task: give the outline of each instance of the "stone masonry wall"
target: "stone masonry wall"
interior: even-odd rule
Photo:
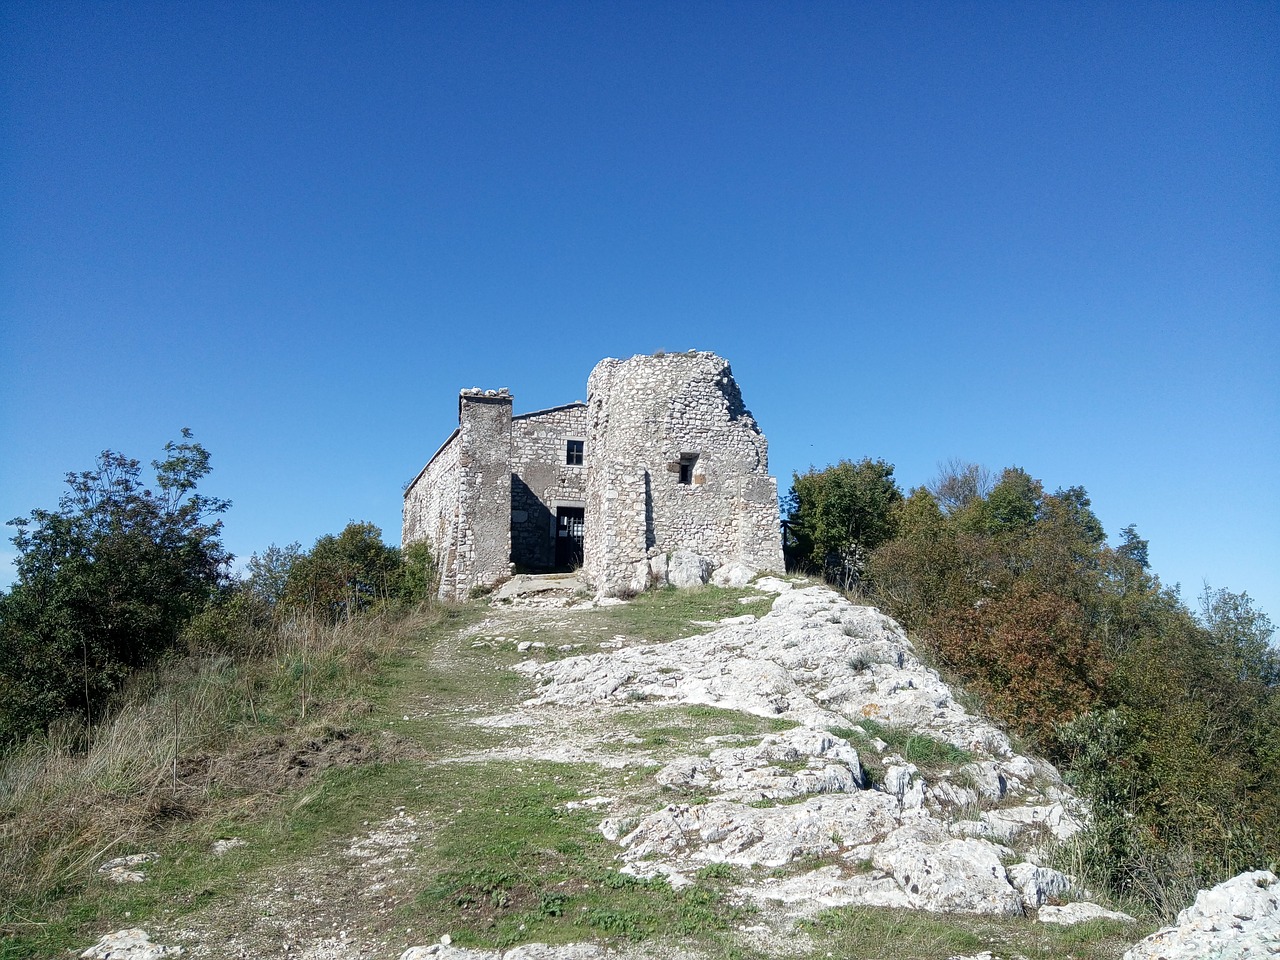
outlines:
[[[457,562],[453,571],[452,596],[461,597],[473,586],[494,584],[509,575],[511,546],[511,442],[512,398],[506,393],[473,391],[460,395],[459,429],[462,448],[459,458],[459,495],[462,519],[458,532]]]
[[[458,459],[461,448],[460,431],[455,430],[405,491],[402,520],[402,547],[425,540],[430,544],[441,570],[452,569],[456,562],[457,526],[460,503]]]
[[[768,474],[767,441],[745,407],[728,362],[712,353],[692,353],[604,360],[593,370],[588,383],[588,443],[592,453],[587,485],[587,509],[584,575],[600,590],[612,593],[617,584],[637,582],[641,563],[658,555],[684,548],[718,565],[738,560],[758,570],[783,569],[776,483]],[[638,524],[638,529],[621,530],[622,523]]]
[[[465,390],[459,396],[459,428],[405,492],[402,526],[402,546],[425,539],[431,544],[440,569],[440,596],[446,599],[463,598],[473,586],[494,584],[510,573],[511,531],[511,423],[512,397],[505,391]]]
[[[511,559],[519,566],[531,569],[549,569],[555,565],[555,510],[557,506],[581,505],[585,504],[588,449],[581,466],[566,463],[567,440],[587,440],[586,404],[576,403],[543,411],[515,416],[512,420],[511,493]]]
[[[601,360],[589,378],[587,404],[576,403],[512,418],[512,396],[506,391],[463,390],[459,398],[459,427],[405,491],[402,545],[429,540],[441,571],[440,596],[462,598],[474,587],[496,584],[510,574],[512,562],[534,569],[555,565],[555,507],[583,505],[585,512],[584,577],[602,593],[637,591],[666,576],[668,554],[687,550],[714,566],[737,561],[757,570],[783,569],[776,483],[768,474],[767,442],[745,405],[728,363],[713,353],[694,353]],[[567,440],[584,441],[584,465],[567,464]]]
[[[604,464],[593,463],[588,480],[583,575],[600,593],[611,596],[641,592],[648,586],[647,493],[648,473],[642,466],[612,462]]]

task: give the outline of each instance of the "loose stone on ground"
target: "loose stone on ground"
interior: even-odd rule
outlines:
[[[163,958],[182,955],[185,951],[181,947],[163,945],[151,942],[148,932],[139,928],[132,928],[106,934],[97,943],[80,954],[82,960],[163,960]]]

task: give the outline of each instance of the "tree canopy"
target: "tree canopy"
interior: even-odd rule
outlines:
[[[883,461],[867,458],[857,462],[845,460],[819,471],[812,468],[803,475],[794,475],[792,489],[787,500],[788,524],[793,554],[804,568],[824,573],[847,588],[861,578],[870,551],[893,537],[896,526],[895,508],[902,499],[902,494],[893,478],[894,466]]]
[[[1110,547],[1084,487],[1074,485],[1047,493],[1040,480],[1018,466],[994,473],[974,464],[951,460],[932,483],[902,496],[885,461],[864,458],[797,475],[787,502],[791,555],[797,566],[823,575],[898,617],[943,671],[981,696],[986,709],[1055,760],[1093,805],[1088,879],[1172,914],[1186,903],[1186,894],[1249,866],[1263,866],[1280,856],[1280,740],[1280,657],[1273,643],[1274,626],[1246,594],[1206,587],[1195,613],[1150,570],[1148,542],[1130,524]]]
[[[148,664],[175,644],[182,628],[225,579],[231,558],[221,543],[219,517],[230,502],[197,493],[197,485],[210,471],[210,454],[184,428],[181,441],[164,445],[165,458],[152,461],[153,482],[144,485],[140,461],[109,450],[100,455],[93,469],[66,475],[67,488],[56,510],[37,509],[10,522],[17,530],[12,540],[18,550],[17,581],[10,594],[0,596],[0,636],[7,655],[0,662],[0,741],[22,736],[63,715],[92,719],[129,672]]]

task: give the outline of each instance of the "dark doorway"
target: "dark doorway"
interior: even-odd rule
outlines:
[[[583,558],[584,507],[556,507],[555,565],[560,569],[571,569],[581,566]]]

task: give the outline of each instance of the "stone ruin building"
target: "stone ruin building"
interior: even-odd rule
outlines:
[[[602,597],[638,592],[654,584],[706,582],[718,568],[717,581],[742,580],[756,571],[783,569],[776,479],[768,475],[767,441],[744,403],[727,361],[711,352],[693,352],[601,360],[589,376],[587,400],[513,416],[513,396],[506,390],[464,389],[459,395],[459,425],[404,492],[402,545],[428,540],[441,570],[440,597],[463,598],[473,589],[493,586],[514,573],[580,569],[580,577]]]

